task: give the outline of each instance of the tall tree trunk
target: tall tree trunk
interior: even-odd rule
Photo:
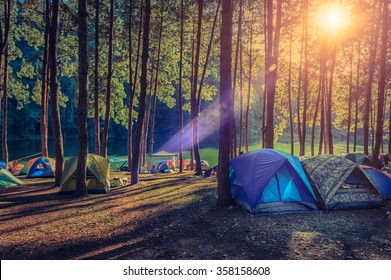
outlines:
[[[291,153],[293,156],[294,152],[294,128],[293,121],[292,102],[291,90],[292,66],[292,44],[293,38],[292,31],[290,32],[289,49],[289,58],[288,87],[288,104],[289,112],[290,132],[290,139]]]
[[[50,16],[50,5],[49,0],[46,0],[45,9],[45,19],[44,42],[44,49],[43,60],[42,73],[41,96],[41,102],[40,121],[41,143],[42,152],[42,156],[48,157],[48,80],[47,82],[48,74],[48,54],[49,38]]]
[[[144,0],[141,0],[140,7],[140,18],[138,30],[137,52],[136,56],[135,71],[133,83],[131,81],[132,77],[130,72],[130,78],[129,76],[130,84],[130,98],[129,102],[128,121],[128,171],[131,172],[132,154],[133,154],[132,143],[132,126],[133,122],[132,121],[133,107],[136,87],[138,74],[139,62],[140,53],[141,45],[142,23],[143,8],[144,4]],[[131,34],[131,30],[129,30],[129,34]],[[130,36],[129,39],[131,38]],[[131,66],[130,69],[132,68]]]
[[[267,94],[268,75],[267,65],[269,64],[268,59],[268,32],[266,32],[267,27],[268,23],[267,18],[267,1],[264,1],[263,5],[263,9],[264,13],[263,12],[264,40],[265,44],[264,45],[264,66],[265,64],[264,71],[264,87],[262,103],[262,125],[261,132],[262,144],[262,148],[265,148],[266,142],[266,106],[267,102],[266,98]]]
[[[383,141],[384,117],[385,95],[386,79],[387,71],[386,67],[387,63],[388,39],[389,30],[388,23],[388,0],[383,0],[382,20],[382,24],[381,51],[379,63],[380,65],[380,78],[378,82],[378,104],[377,108],[376,129],[376,136],[375,145],[373,150],[373,154],[372,163],[373,167],[378,168],[379,166],[379,159],[380,147]]]
[[[239,4],[239,8],[237,38],[235,52],[235,57],[234,68],[233,81],[234,109],[235,107],[235,97],[236,93],[237,77],[238,64],[239,56],[241,45],[241,40],[242,18],[242,14],[243,0],[240,0]],[[242,133],[242,120],[243,110],[242,106],[243,102],[241,92],[240,92],[239,96],[240,100],[240,104],[239,105],[240,109],[239,120],[239,142],[238,146],[239,152],[241,151]],[[235,133],[233,133],[232,137],[234,137],[234,141],[232,142],[236,142],[236,123],[235,125],[234,123]],[[234,144],[235,148],[235,157],[236,155],[236,143]],[[235,114],[233,119],[235,120]]]
[[[326,115],[326,130],[328,142],[327,141],[328,148],[328,152],[333,155],[333,145],[332,124],[332,100],[333,85],[334,75],[336,56],[336,48],[334,45],[332,53],[332,58],[330,70],[330,74],[328,90],[328,96],[327,100],[328,100],[327,104]]]
[[[358,104],[360,92],[359,89],[360,74],[361,60],[361,50],[360,43],[358,43],[358,51],[356,79],[355,96],[355,114],[354,131],[354,135],[353,152],[356,152],[357,142],[357,137],[358,117]]]
[[[281,12],[282,0],[277,0],[276,7],[276,16],[275,20],[276,24],[273,30],[273,0],[267,0],[267,18],[268,24],[267,28],[268,36],[268,55],[267,53],[268,61],[267,68],[266,68],[269,73],[268,77],[269,79],[266,86],[267,90],[266,127],[266,148],[274,148],[274,103],[275,97],[277,76],[279,48],[280,39],[281,17]]]
[[[302,131],[301,126],[302,128],[301,121],[301,107],[302,109],[301,102],[301,93],[302,87],[303,59],[305,35],[305,20],[304,20],[302,25],[301,42],[300,54],[299,69],[298,79],[297,100],[297,123],[298,133],[299,143],[299,147],[301,150],[302,142]]]
[[[143,34],[142,64],[141,67],[140,90],[139,107],[135,139],[133,149],[132,163],[131,170],[131,184],[133,185],[138,183],[138,166],[139,162],[140,148],[143,124],[145,113],[146,94],[147,88],[147,67],[149,56],[149,41],[150,25],[151,9],[151,5],[150,0],[145,0],[145,6]]]
[[[239,82],[240,102],[240,123],[239,128],[240,132],[239,143],[239,155],[242,151],[243,144],[244,139],[243,118],[243,44],[242,35],[241,37],[240,47],[239,54]]]
[[[149,149],[149,156],[153,155],[154,149],[154,136],[155,116],[156,107],[157,89],[159,81],[159,68],[160,64],[161,44],[163,28],[163,4],[161,4],[160,19],[159,37],[158,41],[157,60],[156,65],[156,69],[153,99],[152,115],[151,122],[150,136]]]
[[[193,36],[192,40],[191,59],[191,90],[193,89],[194,77],[194,70],[195,42],[195,24],[193,20],[193,30],[192,34]],[[190,166],[191,170],[194,170],[195,166],[194,165],[194,148],[193,144],[194,140],[193,131],[193,127],[194,125],[192,121],[190,121],[190,135],[189,139],[190,143]],[[191,116],[191,111],[190,113],[190,118]],[[191,99],[190,102],[191,104]]]
[[[220,42],[220,98],[219,102],[220,112],[219,148],[218,165],[218,204],[224,206],[231,205],[233,202],[230,189],[229,170],[229,152],[231,139],[230,126],[233,115],[232,81],[231,71],[232,47],[232,0],[223,0],[222,11],[221,37]]]
[[[11,2],[11,0],[4,1],[4,18],[5,22],[4,35],[4,39],[3,36],[2,31],[0,31],[0,41],[1,45],[0,52],[0,72],[1,70],[1,62],[4,55],[4,66],[3,89],[3,109],[2,138],[2,151],[3,161],[8,162],[8,156],[7,133],[7,124],[8,116],[7,118],[8,110],[8,52],[10,27],[11,9]]]
[[[113,44],[114,22],[114,0],[110,0],[110,13],[109,18],[110,16],[109,31],[109,42],[108,65],[107,83],[106,94],[106,106],[105,115],[104,126],[102,134],[102,149],[101,154],[103,157],[107,157],[108,149],[108,145],[109,123],[110,123],[111,93],[112,78],[113,70],[112,64],[113,48]]]
[[[128,164],[128,171],[131,172],[132,152],[132,127],[133,117],[132,119],[133,109],[134,98],[133,87],[133,76],[132,61],[133,63],[132,56],[132,20],[133,4],[132,0],[130,0],[129,7],[128,30],[128,45],[129,43],[128,52],[129,74],[129,90],[128,113],[128,128],[127,126],[128,132],[127,142]],[[140,39],[137,44],[140,45]],[[141,21],[141,14],[140,16],[140,23]]]
[[[319,138],[318,155],[321,155],[323,152],[323,147],[325,131],[324,122],[325,124],[325,102],[326,88],[327,66],[326,58],[325,39],[323,35],[322,38],[321,47],[320,60],[321,72],[320,76],[321,82],[321,102],[320,123],[320,133]]]
[[[178,98],[179,116],[179,173],[183,172],[183,145],[182,141],[183,135],[183,119],[182,100],[183,96],[182,89],[182,69],[183,55],[183,51],[184,37],[183,39],[184,33],[184,5],[183,0],[181,0],[180,7],[181,18],[180,21],[180,51],[179,72]]]
[[[146,144],[148,139],[149,127],[149,121],[151,117],[151,109],[153,96],[152,93],[153,86],[154,70],[154,60],[151,60],[152,63],[151,68],[150,78],[149,87],[149,93],[148,104],[147,109],[145,114],[144,131],[143,139],[144,145],[143,155],[144,161],[146,161],[146,157],[148,145]],[[148,167],[149,171],[151,167],[151,159],[152,158],[148,157]]]
[[[236,102],[236,87],[238,75],[237,76],[238,70],[239,50],[240,34],[242,15],[242,8],[243,0],[239,0],[238,28],[237,33],[237,37],[235,51],[235,59],[234,66],[233,70],[234,70],[232,83],[233,83],[232,91],[233,105],[234,109],[237,106],[235,102]],[[234,114],[232,119],[231,128],[231,137],[232,141],[231,142],[230,159],[237,157],[238,153],[237,133],[236,124],[237,123],[236,116],[236,110],[234,110]],[[233,10],[235,10],[234,4],[232,4],[233,6]],[[239,126],[240,128],[240,123]]]
[[[7,126],[8,118],[8,48],[8,44],[5,49],[4,56],[4,65],[3,96],[3,112],[2,133],[2,151],[3,161],[8,162],[9,158],[8,151],[7,136],[8,124]]]
[[[49,58],[50,80],[50,101],[52,120],[52,128],[54,147],[55,158],[56,162],[55,167],[55,186],[59,186],[61,181],[63,169],[64,154],[63,147],[63,138],[61,128],[60,112],[59,108],[58,93],[58,87],[59,83],[57,73],[57,41],[59,32],[58,27],[59,23],[60,5],[60,0],[53,0],[52,5],[52,21],[50,30],[49,41]]]
[[[246,152],[249,152],[249,118],[250,104],[251,92],[252,72],[252,64],[253,38],[253,32],[254,16],[253,18],[254,13],[253,12],[252,17],[250,29],[250,40],[249,45],[250,43],[249,50],[249,69],[248,86],[246,110],[245,119],[245,148]]]
[[[95,0],[95,44],[94,48],[95,52],[94,57],[95,62],[94,69],[94,138],[95,150],[95,154],[100,155],[100,127],[99,104],[99,18],[100,10],[99,12],[100,6],[100,0]]]
[[[79,86],[78,109],[78,155],[76,181],[76,196],[87,196],[86,176],[87,166],[88,142],[87,112],[88,86],[88,52],[87,54],[88,44],[87,40],[88,34],[88,23],[87,0],[78,0],[78,10],[79,30],[78,34],[79,44],[78,52],[79,76]]]
[[[378,37],[379,32],[378,31],[379,22],[381,17],[379,15],[377,23],[373,23],[372,28],[372,34],[370,50],[370,55],[368,75],[368,81],[366,91],[365,99],[364,120],[364,127],[363,131],[364,135],[364,153],[368,155],[369,153],[369,128],[370,120],[372,92],[372,86],[375,69],[376,62],[376,57]]]
[[[302,129],[300,147],[300,155],[304,156],[305,154],[306,139],[307,119],[308,97],[308,63],[309,65],[308,56],[308,0],[306,0],[305,2],[304,31],[304,66],[303,73],[304,71],[303,84],[303,114]]]
[[[193,145],[194,155],[196,163],[196,175],[201,175],[202,173],[200,157],[199,151],[198,126],[198,112],[197,93],[198,75],[200,54],[201,42],[202,20],[204,0],[198,0],[198,18],[197,33],[196,40],[197,38],[196,49],[194,67],[194,72],[192,88],[191,93],[191,119],[193,126],[192,128],[193,132]]]
[[[151,95],[152,101],[152,106],[150,130],[149,150],[149,156],[150,158],[154,151],[153,149],[154,143],[154,136],[153,138],[154,132],[155,121],[156,109],[157,96],[157,92],[155,89],[152,97]],[[155,84],[156,86],[156,82],[155,80]]]
[[[347,126],[346,145],[346,152],[349,153],[350,143],[350,134],[351,120],[352,102],[353,96],[352,98],[353,86],[353,58],[354,46],[353,44],[351,48],[350,61],[349,80],[349,90],[348,109],[348,115]]]

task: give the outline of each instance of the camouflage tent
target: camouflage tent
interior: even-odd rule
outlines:
[[[342,156],[348,159],[357,164],[361,165],[372,166],[372,164],[371,160],[366,154],[362,153],[347,153],[349,154],[345,154]]]
[[[369,207],[384,206],[384,202],[378,191],[371,181],[358,165],[345,158],[332,155],[321,155],[301,161],[310,182],[317,196],[319,203],[318,208],[332,210],[346,208],[354,208]]]

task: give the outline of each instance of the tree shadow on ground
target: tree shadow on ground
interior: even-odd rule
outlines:
[[[214,185],[202,186],[207,180],[196,178],[178,178],[181,183],[168,180],[166,184],[158,180],[135,186],[115,189],[108,195],[89,196],[86,200],[75,200],[71,198],[59,200],[55,193],[49,193],[46,197],[34,196],[35,200],[45,199],[44,203],[33,212],[9,213],[5,221],[30,215],[32,219],[39,218],[39,214],[53,214],[53,220],[33,222],[30,226],[44,224],[49,225],[63,221],[65,224],[72,215],[79,215],[80,229],[87,233],[78,238],[61,234],[60,239],[47,235],[51,240],[43,241],[39,244],[34,243],[15,246],[11,244],[3,244],[0,253],[2,259],[152,259],[391,259],[391,248],[389,220],[383,218],[385,210],[359,210],[355,211],[317,212],[277,215],[251,216],[244,213],[236,207],[222,208],[216,206],[216,191]],[[94,226],[87,223],[89,215],[95,212],[103,217],[108,214],[109,223],[118,224],[115,228],[105,229],[101,232],[94,230]],[[188,191],[185,186],[198,186]]]

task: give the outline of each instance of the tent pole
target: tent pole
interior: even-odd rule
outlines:
[[[277,185],[279,196],[280,201],[282,201],[282,199],[281,194],[279,181],[276,173],[275,176],[277,181]]]

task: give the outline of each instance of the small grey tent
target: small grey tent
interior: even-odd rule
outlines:
[[[347,153],[349,154],[344,154],[343,157],[350,160],[355,163],[359,165],[373,166],[372,165],[371,159],[365,154],[363,153]]]

